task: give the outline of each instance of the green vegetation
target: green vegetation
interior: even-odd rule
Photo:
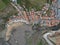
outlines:
[[[29,38],[27,41],[27,45],[32,45],[32,38]]]
[[[41,0],[43,1],[39,0],[32,0],[34,1],[31,0],[32,5],[33,9],[34,7],[38,10],[42,10],[41,9],[46,2],[46,0]]]
[[[52,4],[52,0],[47,0],[47,3]]]
[[[42,45],[42,41],[39,41],[37,45]]]
[[[17,0],[17,3],[21,5],[19,6],[22,6],[24,9],[25,10],[28,9],[29,10],[31,6],[31,4],[30,0]],[[25,7],[24,8],[24,6],[25,6]],[[25,9],[25,8],[26,8],[27,9]]]
[[[17,3],[21,5],[23,7],[24,4],[25,8],[29,10],[33,8],[37,10],[40,10],[42,7],[47,1],[45,0],[40,1],[42,0],[18,0]]]
[[[0,10],[3,10],[6,6],[1,0],[0,1]]]
[[[2,0],[6,5],[10,3],[10,0]]]

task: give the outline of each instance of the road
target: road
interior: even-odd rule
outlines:
[[[49,45],[55,45],[48,39],[48,35],[52,33],[47,33],[43,35],[44,39],[46,40]]]
[[[17,27],[15,32],[13,32],[13,36],[12,34],[11,38],[9,42],[12,44],[10,45],[25,45],[26,42],[25,37],[25,31],[27,30],[31,31],[32,30],[30,26],[26,25],[21,26]]]

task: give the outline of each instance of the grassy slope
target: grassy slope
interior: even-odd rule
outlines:
[[[6,5],[10,3],[10,0],[2,0]]]
[[[1,0],[0,1],[0,10],[4,9],[6,6]]]

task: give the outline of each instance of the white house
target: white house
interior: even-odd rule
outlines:
[[[13,3],[17,4],[17,0],[11,0]]]

